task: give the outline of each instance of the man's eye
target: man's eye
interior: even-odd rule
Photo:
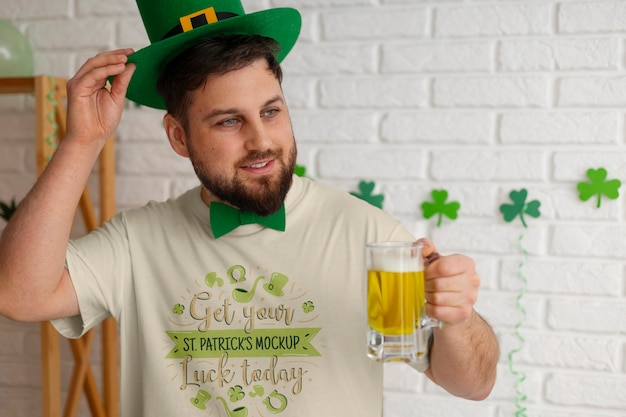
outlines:
[[[220,122],[219,124],[226,127],[230,126],[234,126],[237,122],[238,120],[235,118],[231,118]]]
[[[273,108],[275,109],[269,109],[263,112],[264,117],[271,117],[275,116],[278,112],[280,110]]]

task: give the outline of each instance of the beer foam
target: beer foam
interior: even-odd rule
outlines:
[[[399,272],[410,272],[423,270],[423,263],[420,255],[417,253],[412,256],[408,254],[406,249],[402,253],[398,253],[398,251],[393,251],[386,249],[376,249],[372,251],[370,261],[370,269],[378,271]]]

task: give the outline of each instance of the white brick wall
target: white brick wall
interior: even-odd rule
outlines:
[[[501,341],[502,354],[497,385],[488,400],[476,403],[453,398],[407,367],[393,365],[386,368],[385,417],[500,417],[516,415],[516,377],[508,369],[508,353],[522,347],[514,357],[514,367],[527,375],[521,386],[527,417],[593,417],[626,415],[626,296],[625,283],[626,233],[625,198],[603,200],[601,208],[579,200],[576,188],[588,168],[606,167],[610,177],[626,182],[625,108],[626,104],[626,0],[243,0],[248,11],[281,6],[298,6],[304,17],[302,38],[284,64],[286,92],[300,149],[300,161],[311,177],[354,192],[360,180],[376,180],[376,192],[385,194],[385,208],[418,234],[432,236],[442,252],[465,252],[475,257],[483,282],[477,308],[495,327]],[[147,39],[133,0],[3,0],[0,18],[11,21],[28,36],[35,52],[36,72],[70,77],[86,58],[106,48],[146,46]],[[175,195],[197,182],[188,162],[171,152],[161,127],[162,112],[128,106],[117,134],[117,199],[120,210]],[[13,323],[0,317],[0,417],[41,415],[38,325]],[[0,95],[0,199],[22,198],[35,178],[33,97]],[[523,290],[518,269],[523,258],[518,239],[524,230],[519,222],[505,223],[498,209],[512,190],[524,188],[541,203],[541,218],[531,219],[523,244],[529,255],[521,270],[527,283],[521,303],[526,312],[525,320],[515,301]],[[434,189],[447,188],[451,199],[462,203],[458,220],[439,227],[421,217],[420,205]],[[64,387],[69,383],[71,353],[64,347]],[[523,345],[514,332],[519,321]],[[87,415],[87,406],[82,403],[81,416]]]

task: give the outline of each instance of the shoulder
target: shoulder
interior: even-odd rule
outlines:
[[[190,210],[193,211],[206,207],[201,199],[200,192],[200,186],[188,190],[176,197],[169,198],[165,200],[161,201],[152,200],[140,207],[129,209],[120,213],[126,217],[139,217],[151,214],[170,213],[170,212]]]
[[[301,178],[295,182],[299,195],[298,204],[294,205],[301,211],[306,211],[311,218],[329,218],[351,222],[357,222],[363,224],[363,222],[370,222],[384,224],[388,226],[400,224],[399,222],[389,214],[383,210],[345,191],[328,184],[306,178]]]
[[[354,196],[348,192],[323,182],[314,180],[307,178],[294,178],[294,182],[287,201],[288,208],[290,203],[299,205],[304,204],[308,207],[316,207],[320,209],[336,206],[338,208],[354,210],[362,210],[374,212],[383,212],[380,209]]]
[[[294,181],[293,193],[289,196],[287,207],[287,218],[289,225],[287,229],[311,238],[315,236],[318,240],[327,242],[332,241],[331,236],[337,237],[342,236],[360,244],[371,241],[384,240],[413,240],[412,235],[403,224],[388,213],[349,193],[319,181],[303,178]]]
[[[208,208],[203,202],[200,196],[200,187],[196,187],[185,192],[179,196],[162,201],[150,201],[140,207],[128,209],[120,212],[109,221],[115,227],[121,227],[127,229],[154,228],[161,228],[190,222],[194,223],[200,221],[204,218],[208,221]]]

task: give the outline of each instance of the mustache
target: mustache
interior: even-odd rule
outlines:
[[[244,157],[237,161],[237,166],[246,166],[256,162],[260,160],[267,159],[276,159],[282,157],[284,151],[280,150],[267,150],[265,151],[251,151]]]

